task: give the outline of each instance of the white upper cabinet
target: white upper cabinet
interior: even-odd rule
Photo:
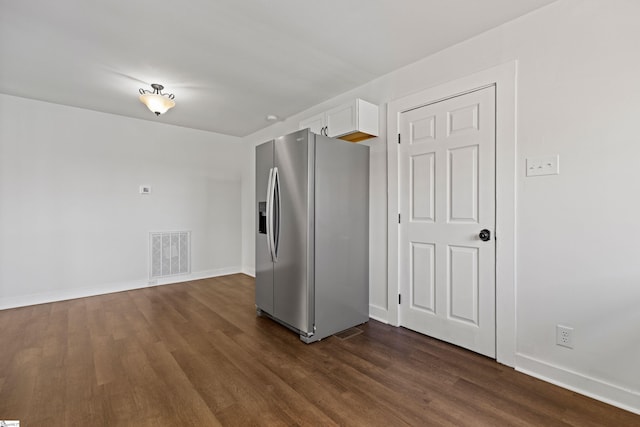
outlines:
[[[313,133],[320,134],[324,134],[325,120],[325,112],[320,114],[316,115],[300,122],[300,129],[304,129],[309,128]]]
[[[310,128],[311,132],[338,138],[352,142],[358,142],[370,138],[378,136],[379,132],[378,121],[378,106],[356,98],[355,100],[336,107],[327,111],[304,120],[300,122],[300,129]]]

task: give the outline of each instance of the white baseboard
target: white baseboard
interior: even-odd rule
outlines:
[[[158,279],[156,285],[162,285],[180,283],[184,282],[228,275],[241,273],[241,267],[228,267],[226,268],[214,269],[197,272],[186,275],[174,276],[161,279]]]
[[[369,307],[369,316],[370,318],[386,324],[388,324],[388,310],[378,306],[370,304]]]
[[[636,414],[640,414],[640,393],[591,377],[550,364],[522,354],[516,354],[516,370],[526,374],[606,403],[618,407]]]
[[[143,279],[132,281],[104,284],[97,286],[85,288],[66,289],[27,295],[5,298],[0,298],[0,310],[67,300],[119,292],[161,285],[166,285],[233,274],[240,273],[241,267],[228,267],[191,273],[186,275],[175,276],[159,279],[154,282],[147,279]]]
[[[242,273],[255,278],[255,268],[251,267],[244,266],[243,268],[242,266],[241,273]]]

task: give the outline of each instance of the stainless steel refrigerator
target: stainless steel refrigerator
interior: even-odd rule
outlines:
[[[256,305],[258,315],[265,315],[298,332],[302,341],[310,343],[368,321],[368,267],[369,147],[314,134],[305,129],[256,146]]]

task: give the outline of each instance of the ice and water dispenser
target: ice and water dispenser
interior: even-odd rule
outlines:
[[[261,234],[266,234],[267,232],[266,210],[266,202],[259,202],[258,205],[258,216],[259,220],[258,227],[258,232]]]

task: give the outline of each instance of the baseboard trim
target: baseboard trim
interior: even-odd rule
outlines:
[[[207,270],[199,272],[192,273],[188,275],[183,275],[170,277],[158,280],[156,285],[149,285],[151,286],[155,286],[179,283],[222,276],[226,275],[242,273],[242,269],[238,266],[236,267],[230,267],[217,269]]]
[[[242,267],[241,272],[244,274],[255,278],[255,270],[253,267],[249,267],[246,266]]]
[[[572,391],[573,391],[628,411],[640,415],[640,393],[576,372],[521,354],[517,353],[515,370]]]
[[[74,299],[107,294],[163,285],[173,284],[240,273],[241,269],[239,266],[195,272],[190,274],[170,277],[156,280],[155,282],[145,279],[123,282],[105,284],[88,288],[62,290],[5,298],[0,298],[0,310],[15,308]]]
[[[389,323],[388,318],[388,310],[385,309],[381,307],[371,304],[369,306],[369,317],[380,322],[387,324]]]

